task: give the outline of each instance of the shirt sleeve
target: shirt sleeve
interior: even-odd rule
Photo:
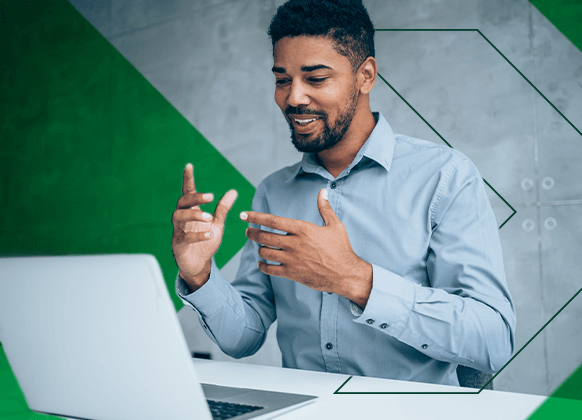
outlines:
[[[515,309],[507,286],[497,225],[480,174],[466,157],[454,167],[439,186],[430,209],[432,230],[426,264],[430,287],[422,286],[377,265],[373,265],[373,287],[366,306],[360,316],[355,321],[383,331],[434,359],[465,365],[489,373],[497,372],[510,358],[514,349]]]
[[[267,331],[276,318],[273,292],[269,276],[258,270],[258,246],[255,242],[248,240],[243,249],[239,268],[235,281],[228,283],[221,275],[213,259],[209,281],[193,293],[179,276],[176,283],[176,291],[185,303],[193,308],[197,314],[206,334],[227,354],[236,358],[250,356],[260,349],[265,340]],[[252,208],[253,211],[265,212],[265,202],[260,185],[255,195]],[[261,228],[256,225],[251,224],[252,227]]]

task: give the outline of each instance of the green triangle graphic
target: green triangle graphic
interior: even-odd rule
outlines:
[[[582,365],[580,365],[576,371],[552,394],[552,397],[559,398],[568,399],[572,399],[582,401]]]
[[[578,0],[529,0],[558,30],[559,30],[582,52],[582,2]]]
[[[149,253],[157,256],[171,291],[177,271],[171,252],[171,216],[181,192],[181,173],[187,161],[194,163],[197,189],[214,193],[217,199],[231,187],[239,190],[239,198],[231,214],[250,209],[254,188],[202,135],[65,0],[5,2],[1,5],[2,39],[3,74],[0,92],[3,119],[1,127],[2,149],[0,153],[0,255],[40,254]],[[216,258],[220,268],[244,245],[246,224],[231,215],[227,221],[225,240]],[[178,299],[174,296],[175,306],[181,306]]]
[[[564,419],[577,419],[582,418],[582,365],[580,365],[576,371],[564,382],[554,392],[534,413],[528,420]]]
[[[234,215],[250,208],[255,189],[143,76],[65,0],[0,1],[1,104],[0,139],[0,256],[129,253],[147,253],[155,255],[160,264],[175,306],[183,306],[173,291],[177,269],[171,251],[171,216],[181,192],[181,172],[188,161],[194,164],[197,190],[204,192],[213,192],[218,200],[228,189],[235,188],[240,194],[226,224],[225,239],[215,260],[220,268],[244,245],[246,224]],[[0,346],[0,418],[23,419],[46,417],[29,411]],[[213,204],[205,209],[213,211]]]

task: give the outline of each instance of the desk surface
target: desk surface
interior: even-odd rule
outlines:
[[[277,418],[282,420],[299,419],[377,419],[381,418],[400,419],[416,419],[447,420],[460,419],[513,420],[526,419],[544,401],[545,397],[497,391],[483,391],[479,394],[460,395],[410,394],[374,394],[370,395],[352,394],[332,394],[349,376],[345,375],[227,362],[223,362],[194,359],[194,363],[201,382],[221,385],[314,395],[319,397],[318,401],[283,414]],[[457,392],[461,391],[474,392],[472,389],[374,378],[353,377],[340,392]]]

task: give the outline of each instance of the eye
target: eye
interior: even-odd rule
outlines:
[[[321,83],[327,79],[327,78],[323,77],[325,78],[308,78],[309,82],[314,83],[316,84]]]
[[[286,84],[291,80],[289,79],[276,79],[276,85],[282,85]]]

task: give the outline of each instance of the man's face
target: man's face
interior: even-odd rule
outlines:
[[[356,79],[349,60],[336,52],[330,39],[325,37],[299,36],[294,38],[284,37],[275,44],[273,71],[276,77],[275,101],[282,111],[290,126],[292,142],[299,151],[317,153],[332,147],[340,141],[349,127],[356,109],[359,93]]]

